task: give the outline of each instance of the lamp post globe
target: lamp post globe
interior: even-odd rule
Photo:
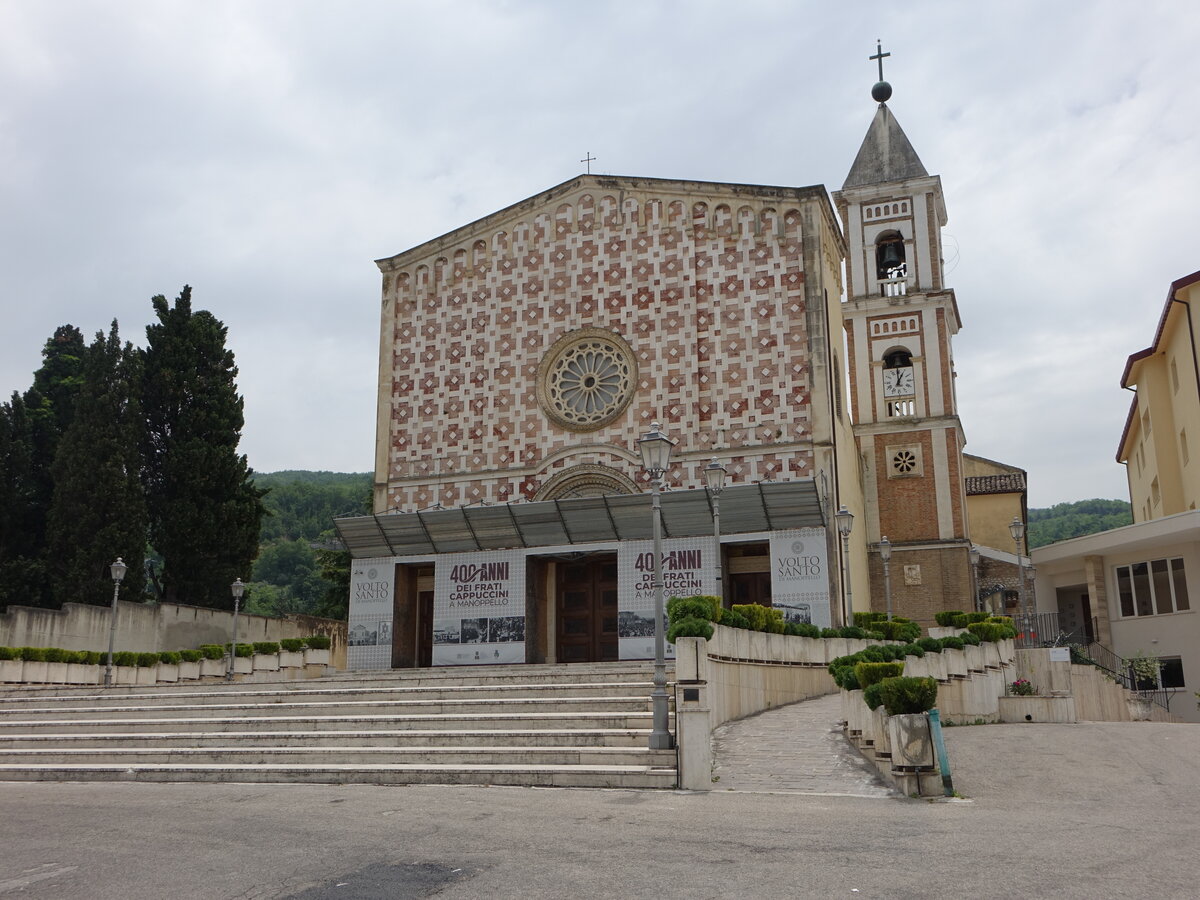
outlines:
[[[644,467],[651,482],[655,618],[655,662],[652,697],[653,723],[649,741],[649,749],[673,750],[674,742],[668,726],[668,698],[666,690],[664,607],[662,570],[662,526],[660,496],[661,484],[670,462],[670,452],[676,442],[664,435],[658,422],[651,424],[651,430],[638,440]]]
[[[231,586],[231,592],[234,602],[233,637],[230,649],[230,657],[226,677],[226,681],[232,681],[234,677],[235,660],[237,649],[238,618],[240,602],[244,595],[246,586],[239,577]]]

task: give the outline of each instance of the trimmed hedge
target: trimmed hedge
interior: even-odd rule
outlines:
[[[0,646],[0,661],[12,660],[20,658],[17,651],[13,648],[4,646]]]
[[[937,693],[937,681],[933,678],[896,677],[885,679],[878,683],[880,698],[889,716],[927,712],[936,705]]]
[[[932,637],[925,637],[915,642],[927,652],[933,652],[940,653],[942,649],[942,645],[940,640]]]
[[[226,647],[218,644],[202,644],[199,649],[202,654],[204,659],[213,660],[220,660],[227,655]]]
[[[332,643],[330,638],[326,635],[311,635],[304,639],[307,647],[310,649],[329,649]]]
[[[272,654],[278,654],[280,650],[280,642],[254,642],[252,645],[254,653],[267,655]]]
[[[954,617],[964,614],[959,610],[948,610],[936,613],[934,617],[938,627],[954,627]]]
[[[868,708],[873,711],[883,704],[881,689],[882,682],[871,685],[864,690],[863,698]]]
[[[160,663],[177,665],[182,661],[182,657],[179,651],[161,651],[158,655]]]
[[[22,660],[29,661],[46,661],[46,648],[36,647],[20,647],[17,652]]]
[[[283,650],[289,652],[299,652],[304,649],[305,643],[304,638],[286,638],[279,641]]]
[[[689,616],[674,622],[669,626],[666,636],[667,642],[674,643],[679,637],[700,637],[710,640],[714,632],[711,622],[705,619]]]
[[[179,654],[182,662],[199,662],[204,656],[203,652],[197,649],[179,650]]]
[[[872,685],[880,683],[885,679],[898,677],[903,674],[904,664],[897,662],[870,662],[864,661],[856,664],[854,669],[856,678],[860,686],[864,689]]]
[[[954,636],[948,636],[941,639],[941,644],[943,649],[949,649],[962,650],[964,646],[964,642],[960,637]]]

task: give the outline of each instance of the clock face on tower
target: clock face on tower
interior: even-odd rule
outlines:
[[[885,397],[898,397],[915,395],[915,381],[912,367],[903,367],[883,370],[883,385]]]

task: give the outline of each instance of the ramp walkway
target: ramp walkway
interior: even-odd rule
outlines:
[[[838,693],[769,710],[719,726],[713,733],[714,779],[713,790],[888,798],[901,795],[885,784],[874,769],[845,738],[840,727],[841,703]]]

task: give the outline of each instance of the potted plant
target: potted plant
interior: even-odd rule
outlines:
[[[202,655],[200,663],[200,677],[224,677],[228,668],[227,654],[224,647],[218,644],[204,644],[198,649]]]
[[[1009,684],[1010,694],[1018,696],[1031,696],[1037,694],[1037,689],[1027,678],[1018,678]]]
[[[878,684],[879,695],[887,714],[889,745],[893,766],[903,768],[931,768],[934,764],[934,753],[927,712],[936,705],[938,688],[937,681],[932,678],[895,677],[885,679]]]
[[[180,680],[195,680],[201,678],[201,662],[204,654],[199,650],[189,649],[179,651],[180,659],[178,666],[178,676]]]
[[[327,635],[312,635],[305,638],[306,648],[304,652],[304,659],[305,665],[329,665],[329,650],[332,641]]]
[[[23,679],[23,660],[16,648],[0,647],[0,683],[20,683]]]
[[[303,652],[305,643],[303,638],[285,638],[280,641],[281,649],[279,653],[279,664],[281,668],[302,668],[304,664]]]
[[[1158,689],[1161,664],[1157,658],[1148,656],[1140,649],[1135,655],[1126,661],[1130,674],[1131,694],[1127,695],[1126,701],[1130,716],[1133,721],[1149,721],[1152,713],[1152,705],[1151,694]]]
[[[279,654],[280,646],[279,642],[254,642],[252,646],[253,650],[253,670],[258,671],[278,671],[280,667]]]

